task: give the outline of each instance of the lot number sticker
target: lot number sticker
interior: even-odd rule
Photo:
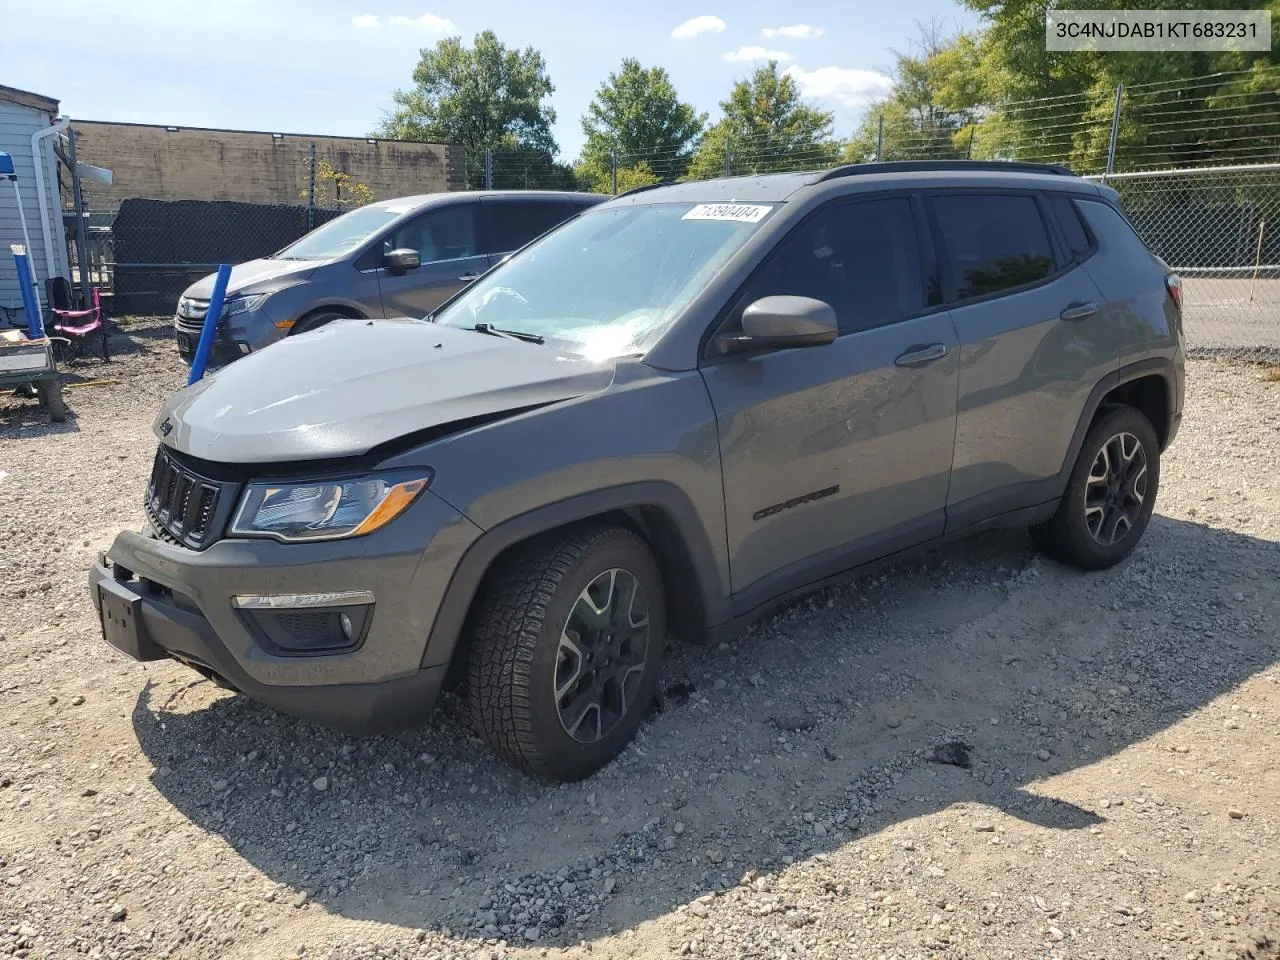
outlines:
[[[771,205],[743,204],[697,204],[681,218],[687,220],[708,220],[753,223],[759,222],[771,209]]]

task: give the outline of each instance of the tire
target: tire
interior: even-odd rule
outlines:
[[[1087,433],[1055,516],[1031,530],[1033,541],[1042,552],[1061,563],[1088,570],[1107,569],[1127,557],[1141,539],[1150,519],[1159,488],[1160,452],[1158,439],[1150,421],[1139,410],[1126,406],[1107,407]]]
[[[289,335],[296,335],[312,331],[336,320],[350,318],[346,314],[330,310],[318,310],[299,319],[289,331]]]
[[[626,528],[593,526],[562,531],[537,540],[492,571],[476,600],[470,626],[468,665],[468,698],[474,726],[493,750],[507,762],[539,778],[551,781],[573,781],[588,777],[616,757],[634,737],[654,698],[667,631],[664,588],[657,565],[645,541]],[[608,627],[591,626],[586,614],[597,616],[607,596]]]
[[[40,381],[37,387],[40,405],[48,410],[52,422],[61,423],[65,421],[67,412],[60,383],[57,379]]]

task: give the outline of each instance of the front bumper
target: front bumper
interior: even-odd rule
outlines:
[[[425,721],[445,680],[450,650],[433,660],[425,646],[448,579],[446,571],[475,536],[476,528],[441,501],[427,493],[400,521],[416,516],[417,523],[405,526],[405,542],[387,538],[375,545],[376,534],[361,541],[291,544],[252,540],[222,540],[198,552],[132,532],[121,532],[102,561],[91,568],[88,584],[108,643],[135,660],[175,659],[279,711],[358,735],[406,728]],[[374,599],[360,644],[346,650],[304,653],[271,649],[235,604],[236,596],[338,593],[353,590],[369,591]],[[426,554],[407,531],[436,530]]]
[[[284,334],[266,315],[256,311],[235,315],[233,327],[226,319],[220,323],[210,346],[208,367],[223,367],[282,338]],[[202,319],[190,320],[179,315],[174,316],[174,332],[180,358],[188,366],[192,364],[196,347],[202,331]]]

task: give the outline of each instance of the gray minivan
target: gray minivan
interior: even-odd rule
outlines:
[[[223,323],[210,350],[209,366],[220,367],[289,335],[314,329],[338,318],[423,317],[502,258],[563,221],[608,198],[597,194],[533,191],[443,193],[386,200],[355,209],[319,227],[274,255],[234,266],[222,314]],[[180,299],[174,319],[179,355],[190,364],[209,306],[215,275],[210,275],[189,287]]]

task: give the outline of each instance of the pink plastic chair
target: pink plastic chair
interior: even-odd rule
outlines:
[[[96,287],[92,290],[93,308],[85,310],[71,310],[54,307],[50,308],[57,319],[53,325],[54,331],[66,339],[77,354],[82,354],[87,346],[89,337],[97,330],[101,338],[101,350],[104,361],[110,361],[107,334],[103,324],[101,303],[99,291]]]

